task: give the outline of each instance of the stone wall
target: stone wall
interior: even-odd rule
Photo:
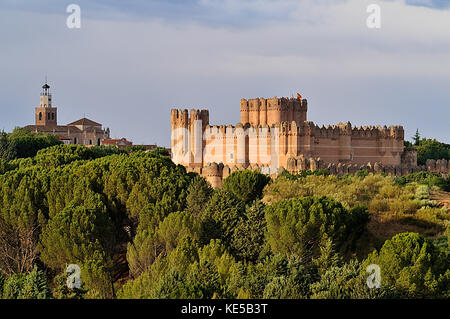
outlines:
[[[251,168],[259,169],[266,174],[273,174],[283,167],[289,167],[294,172],[304,169],[328,168],[337,172],[352,171],[369,163],[378,163],[377,165],[395,173],[403,171],[402,166],[413,168],[417,166],[417,155],[413,150],[404,148],[404,131],[402,126],[369,126],[353,127],[350,122],[320,127],[307,119],[308,100],[302,99],[274,97],[270,99],[259,98],[240,101],[241,122],[234,125],[209,125],[209,110],[181,110],[175,109],[171,111],[171,140],[172,160],[177,164],[181,164],[192,169],[196,169],[216,184],[220,184],[219,179],[233,167],[238,169]]]
[[[426,165],[420,166],[409,166],[404,164],[395,166],[382,164],[377,162],[373,163],[368,163],[364,165],[352,163],[325,163],[319,158],[299,159],[289,158],[287,168],[279,167],[276,171],[265,165],[261,166],[257,165],[249,165],[246,169],[253,170],[275,177],[285,170],[293,174],[296,174],[304,170],[311,170],[328,169],[332,175],[342,176],[346,174],[354,174],[362,170],[366,170],[370,173],[383,173],[394,176],[401,176],[422,171],[426,171],[432,173],[439,174],[443,177],[447,177],[450,173],[450,161],[444,160],[428,160]],[[204,177],[214,188],[218,188],[222,187],[222,181],[232,173],[245,168],[214,163],[210,163],[204,167],[187,167],[187,172],[195,172]]]

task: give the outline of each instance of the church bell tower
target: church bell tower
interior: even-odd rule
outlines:
[[[49,90],[50,88],[46,81],[42,87],[43,91],[40,95],[40,106],[35,108],[35,125],[40,126],[57,126],[57,108],[52,106],[52,96]]]

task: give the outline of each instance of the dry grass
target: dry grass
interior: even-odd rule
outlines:
[[[351,208],[357,205],[364,205],[368,207],[371,217],[366,238],[361,238],[361,247],[366,246],[376,247],[400,232],[417,232],[428,238],[433,240],[443,235],[446,229],[450,224],[450,193],[441,191],[429,186],[415,183],[409,183],[404,186],[396,184],[393,178],[370,174],[364,178],[353,177],[341,178],[334,176],[310,176],[297,180],[290,180],[283,178],[279,178],[265,188],[263,201],[269,204],[282,199],[304,196],[329,196],[339,201],[347,208]]]
[[[450,192],[447,192],[439,190],[432,190],[430,193],[430,199],[436,201],[436,202],[444,207],[446,207],[450,212]]]

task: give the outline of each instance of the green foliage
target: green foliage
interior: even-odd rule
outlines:
[[[415,135],[413,137],[414,145],[417,146],[420,144],[420,134],[418,129],[417,128]]]
[[[4,299],[47,299],[52,298],[51,290],[48,286],[48,284],[43,272],[34,267],[34,268],[30,273],[26,274],[15,274],[11,276],[4,282],[3,289],[3,294],[0,294]]]
[[[431,187],[435,186],[445,191],[450,191],[450,178],[443,178],[441,175],[427,172],[425,170],[420,172],[414,173],[395,178],[395,182],[399,185],[403,186],[409,183],[415,182],[416,183],[426,185],[431,188]]]
[[[208,243],[212,239],[220,239],[228,244],[231,240],[235,229],[243,217],[245,212],[245,206],[243,202],[232,195],[234,194],[229,193],[224,189],[220,189],[215,191],[204,211],[201,216],[202,222],[202,237],[201,239],[203,243]]]
[[[285,172],[271,183],[267,176],[251,171],[234,172],[225,180],[223,189],[213,190],[205,179],[172,162],[166,150],[161,148],[146,152],[141,149],[124,149],[67,145],[55,145],[38,151],[34,157],[9,160],[0,157],[0,297],[11,298],[314,298],[448,297],[448,232],[450,220],[447,210],[430,199],[430,193],[436,185],[442,188],[442,178],[431,174],[413,175],[401,179],[362,172],[356,176],[332,177],[327,170],[308,172],[292,175]],[[430,242],[417,240],[417,244],[389,244],[388,240],[378,254],[373,252],[365,262],[389,264],[392,280],[377,290],[368,290],[364,265],[354,259],[355,252],[362,260],[373,247],[380,248],[385,239],[371,238],[373,230],[390,221],[422,229],[436,239],[434,247]],[[65,268],[73,262],[81,267],[82,289],[67,288]],[[22,136],[36,138],[32,132],[18,130],[11,135],[0,134],[0,144]],[[51,292],[43,274],[36,267],[45,269],[52,286]],[[366,206],[373,217],[368,231],[369,216]],[[356,247],[364,246],[365,252],[355,251]]]
[[[11,276],[5,281],[3,289],[3,299],[20,299],[24,285],[25,280],[26,276],[25,274],[14,274]]]
[[[329,238],[338,246],[342,245],[348,238],[353,227],[357,225],[364,227],[368,220],[367,213],[364,209],[360,209],[350,212],[344,208],[341,204],[332,199],[324,197],[305,197],[280,201],[268,206],[266,210],[267,230],[268,228],[267,239],[274,253],[281,253],[289,255],[296,254],[302,257],[310,258],[318,255],[320,244]]]
[[[310,297],[310,286],[314,279],[314,275],[309,266],[304,263],[301,259],[294,255],[289,258],[286,266],[286,270],[284,274],[273,277],[266,285],[263,294],[263,298],[268,299],[304,299]]]
[[[5,280],[5,279],[4,275],[0,272],[0,298],[1,300],[3,295],[3,291]]]
[[[101,146],[96,146],[89,148],[83,146],[77,145],[59,145],[44,149],[38,152],[34,159],[36,165],[47,168],[55,168],[72,163],[73,162],[83,160],[92,160],[98,158],[115,154],[119,154],[121,152],[116,148],[107,147]]]
[[[127,260],[129,265],[131,276],[136,277],[138,276],[143,272],[148,269],[158,256],[162,250],[159,246],[157,236],[155,232],[151,230],[142,230],[137,233],[132,243],[128,243],[127,252]]]
[[[57,136],[52,134],[37,134],[25,128],[15,128],[13,132],[9,134],[3,133],[0,134],[0,157],[8,161],[13,159],[31,157],[35,156],[38,151],[45,148],[56,145],[61,144],[61,142]]]
[[[223,182],[223,190],[231,194],[246,204],[253,202],[254,200],[261,199],[262,195],[262,191],[265,186],[269,183],[270,179],[268,176],[255,171],[247,170],[243,170],[234,172],[226,178]]]
[[[22,290],[18,297],[21,299],[47,299],[52,298],[52,294],[45,277],[43,272],[34,267],[33,271],[31,272],[25,277]]]
[[[396,290],[386,285],[376,289],[369,289],[366,282],[368,274],[363,271],[363,268],[357,260],[351,260],[350,262],[339,265],[335,265],[331,266],[321,275],[320,280],[311,285],[312,299],[386,299],[399,298],[400,296]]]
[[[86,287],[90,290],[88,294],[89,297],[100,297],[104,298],[111,295],[111,280],[109,272],[111,266],[110,253],[115,240],[111,221],[103,208],[99,203],[99,207],[91,208],[90,209],[82,206],[69,206],[50,220],[41,235],[41,243],[40,248],[42,261],[55,270],[64,271],[67,264],[80,264],[82,280],[86,283]]]
[[[165,148],[161,147],[157,147],[149,151],[149,155],[153,157],[159,157],[161,156],[168,157],[170,156],[168,150]]]
[[[370,264],[376,264],[380,266],[381,272],[382,285],[394,286],[404,297],[424,298],[422,297],[449,297],[450,277],[449,262],[447,258],[435,248],[431,241],[428,240],[416,233],[402,233],[395,236],[390,240],[386,241],[379,252],[375,251],[369,255],[367,259],[363,264],[363,268]]]
[[[111,222],[102,207],[91,209],[81,206],[68,206],[62,211],[50,220],[41,235],[41,257],[44,262],[54,269],[63,270],[67,264],[85,263],[95,255],[97,251],[104,252],[113,243],[114,237]]]
[[[427,159],[432,159],[436,160],[443,159],[450,160],[450,144],[441,143],[434,139],[428,139],[422,138],[416,147],[417,151],[417,159],[418,165],[425,165]]]
[[[225,251],[225,248],[220,241],[211,241],[210,244],[200,248],[197,242],[188,237],[184,237],[180,242],[176,249],[170,252],[166,258],[159,258],[153,263],[149,269],[140,275],[137,279],[127,282],[118,293],[118,298],[163,298],[186,299],[209,298],[224,296],[224,290],[225,278],[229,276],[229,272],[233,269],[235,262],[233,258]]]
[[[136,277],[146,270],[155,260],[160,255],[166,255],[178,246],[179,243],[184,237],[189,236],[197,240],[200,238],[200,225],[191,213],[183,212],[175,212],[168,215],[159,225],[156,230],[148,229],[139,230],[134,239],[133,243],[128,243],[127,258],[130,268],[131,274]]]
[[[213,190],[209,183],[203,178],[197,175],[192,181],[187,189],[186,206],[187,204],[186,210],[190,213],[196,216],[200,215],[203,210],[206,206],[213,193]]]
[[[305,196],[328,196],[340,202],[347,210],[359,206],[366,206],[374,220],[378,220],[384,223],[383,228],[386,235],[382,234],[381,241],[392,237],[392,233],[389,233],[389,224],[394,222],[413,226],[428,232],[430,236],[441,233],[447,224],[446,220],[435,201],[430,200],[430,191],[442,178],[428,173],[410,174],[402,178],[370,174],[363,178],[355,176],[342,177],[332,176],[308,176],[299,180],[293,180],[283,177],[279,177],[265,188],[263,201],[270,204],[281,200]],[[376,246],[372,246],[371,250]]]
[[[292,174],[285,170],[281,172],[278,176],[278,178],[285,178],[291,180],[300,180],[308,176],[327,176],[331,174],[329,170],[327,169],[320,169],[316,170],[303,170],[296,174]]]
[[[239,260],[256,261],[263,250],[265,243],[265,234],[267,229],[265,215],[265,205],[261,201],[257,201],[252,205],[247,207],[245,214],[242,219],[233,230],[231,241],[231,250],[234,256]]]
[[[67,279],[68,273],[61,273],[55,276],[53,280],[55,288],[53,290],[53,297],[56,299],[84,299],[88,290],[82,289],[85,285],[83,281],[81,283],[81,288],[69,288],[67,285]]]
[[[449,232],[450,226],[448,226],[446,232],[444,236],[441,236],[434,241],[433,243],[437,249],[438,249],[443,253],[448,256],[450,252],[449,237]]]

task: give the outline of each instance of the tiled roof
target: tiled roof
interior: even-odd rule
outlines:
[[[120,139],[104,139],[102,142],[103,145],[116,145],[120,143],[121,142],[123,142],[128,145],[132,145],[132,142],[129,141],[124,138]]]
[[[82,125],[85,126],[102,126],[102,124],[96,122],[88,119],[87,118],[83,118],[81,119],[76,121],[68,124],[68,126]]]
[[[76,127],[72,126],[46,126],[33,125],[29,125],[24,127],[30,130],[45,133],[67,133],[68,131],[71,133],[81,133],[82,131]]]

